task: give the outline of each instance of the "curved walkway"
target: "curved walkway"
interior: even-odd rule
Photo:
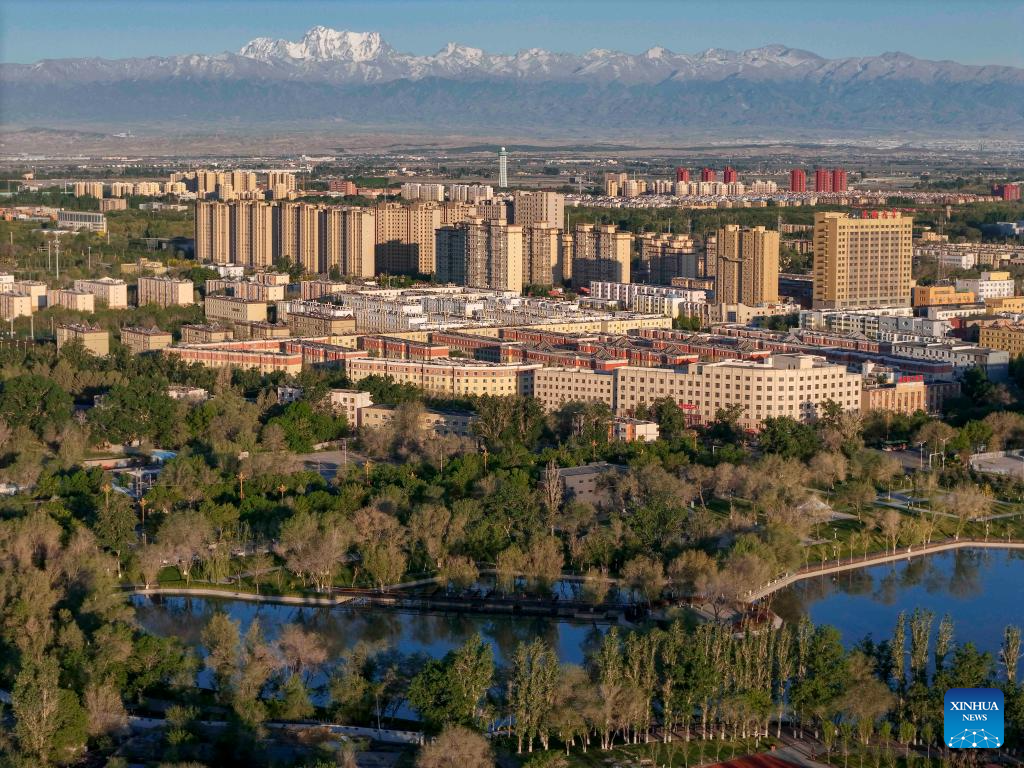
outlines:
[[[825,575],[930,555],[937,553],[965,548],[975,548],[1024,550],[1024,542],[1014,541],[963,539],[954,539],[922,546],[901,548],[896,551],[862,558],[847,558],[838,562],[827,562],[820,567],[807,567],[790,574],[786,574],[748,593],[742,600],[749,603],[755,602],[777,591],[797,582],[820,575]]]

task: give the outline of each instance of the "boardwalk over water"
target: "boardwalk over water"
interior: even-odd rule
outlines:
[[[898,548],[896,551],[859,558],[855,557],[842,559],[838,561],[826,561],[820,566],[810,566],[782,576],[750,592],[743,598],[744,602],[753,603],[797,582],[818,576],[838,573],[887,563],[891,563],[958,549],[989,549],[1024,550],[1024,541],[1003,541],[995,539],[975,539],[959,538],[923,545]]]

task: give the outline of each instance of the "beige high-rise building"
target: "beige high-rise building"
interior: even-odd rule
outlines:
[[[320,243],[321,255],[319,272],[327,273],[336,267],[342,276],[373,277],[375,273],[375,215],[371,209],[354,207],[328,207],[320,211]]]
[[[452,225],[478,216],[476,205],[470,203],[455,201],[442,203],[440,207],[441,213],[441,225]]]
[[[523,285],[551,286],[560,284],[562,279],[561,269],[562,259],[562,230],[543,222],[523,227]]]
[[[73,186],[73,193],[75,197],[80,197],[91,196],[97,198],[103,198],[104,192],[104,184],[101,182],[75,182]]]
[[[296,224],[299,239],[298,248],[295,259],[307,273],[320,273],[320,206],[307,205],[299,203],[298,208],[298,216]]]
[[[229,181],[232,189],[238,192],[242,192],[253,191],[257,189],[257,177],[254,172],[248,171],[237,170],[231,172],[229,176]]]
[[[293,172],[279,171],[268,171],[268,177],[267,186],[273,193],[275,197],[278,197],[278,191],[283,191],[285,195],[289,192],[296,190],[296,176]]]
[[[277,258],[274,248],[274,206],[259,202],[247,203],[249,215],[248,220],[249,230],[249,249],[247,253],[239,254],[242,258],[235,263],[241,263],[254,268],[265,268],[271,266]]]
[[[687,235],[644,233],[637,236],[639,254],[642,270],[646,275],[647,282],[658,285],[670,285],[673,277],[682,277],[695,278],[703,275],[703,260],[692,238]]]
[[[138,281],[138,306],[153,304],[164,307],[171,306],[181,306],[194,304],[194,286],[191,280],[180,280],[167,277],[140,277]]]
[[[543,224],[557,228],[563,226],[564,220],[564,195],[558,192],[538,191],[514,191],[513,196],[513,223],[522,226],[531,226],[537,224]]]
[[[421,202],[406,206],[399,203],[392,202],[378,205],[373,208],[375,216],[375,261],[377,271],[395,274],[409,274],[413,273],[432,274],[436,271],[435,258],[435,232],[441,225],[441,207],[435,202]]]
[[[230,247],[232,226],[232,209],[225,202],[197,201],[195,215],[195,247],[196,259],[201,262],[226,263],[233,261]]]
[[[573,254],[571,272],[573,287],[589,287],[590,281],[630,282],[630,268],[632,235],[628,232],[619,230],[613,225],[600,225],[578,224],[575,228],[573,238]]]
[[[717,232],[717,257],[715,302],[719,304],[743,304],[749,306],[778,302],[779,244],[779,233],[762,227],[742,228],[738,225],[728,225]]]
[[[854,218],[845,213],[831,212],[816,213],[814,227],[813,308],[842,309],[909,306],[911,297],[912,237],[912,218],[898,213],[882,211]]]
[[[452,282],[476,288],[521,292],[523,285],[523,227],[498,221],[477,218],[454,225],[438,228],[436,237],[437,269],[438,279],[444,282]]]

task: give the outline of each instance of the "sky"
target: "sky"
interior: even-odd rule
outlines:
[[[397,50],[421,55],[435,53],[451,40],[501,54],[532,47],[576,53],[599,47],[637,53],[657,45],[688,54],[711,48],[746,49],[774,43],[805,49],[827,57],[868,56],[896,50],[927,59],[952,59],[964,63],[1024,66],[1024,0],[502,0],[0,0],[0,61],[27,63],[46,58],[97,56],[107,58],[235,51],[255,36],[297,39],[310,27],[320,25],[356,31],[377,31]]]

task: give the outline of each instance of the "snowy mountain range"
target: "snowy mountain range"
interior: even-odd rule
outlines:
[[[827,59],[807,51],[776,45],[743,51],[712,49],[691,55],[656,46],[637,55],[598,48],[579,55],[532,49],[499,55],[452,42],[433,55],[419,56],[397,51],[375,32],[353,32],[317,26],[296,41],[263,37],[250,41],[236,53],[124,59],[45,59],[32,64],[0,64],[0,107],[6,124],[70,125],[103,122],[193,121],[205,124],[316,122],[411,127],[457,125],[465,129],[500,128],[502,121],[527,121],[538,129],[597,134],[670,131],[675,127],[753,133],[798,128],[805,131],[914,131],[926,133],[1019,133],[1024,125],[1024,69],[921,60],[899,52],[860,58]]]

